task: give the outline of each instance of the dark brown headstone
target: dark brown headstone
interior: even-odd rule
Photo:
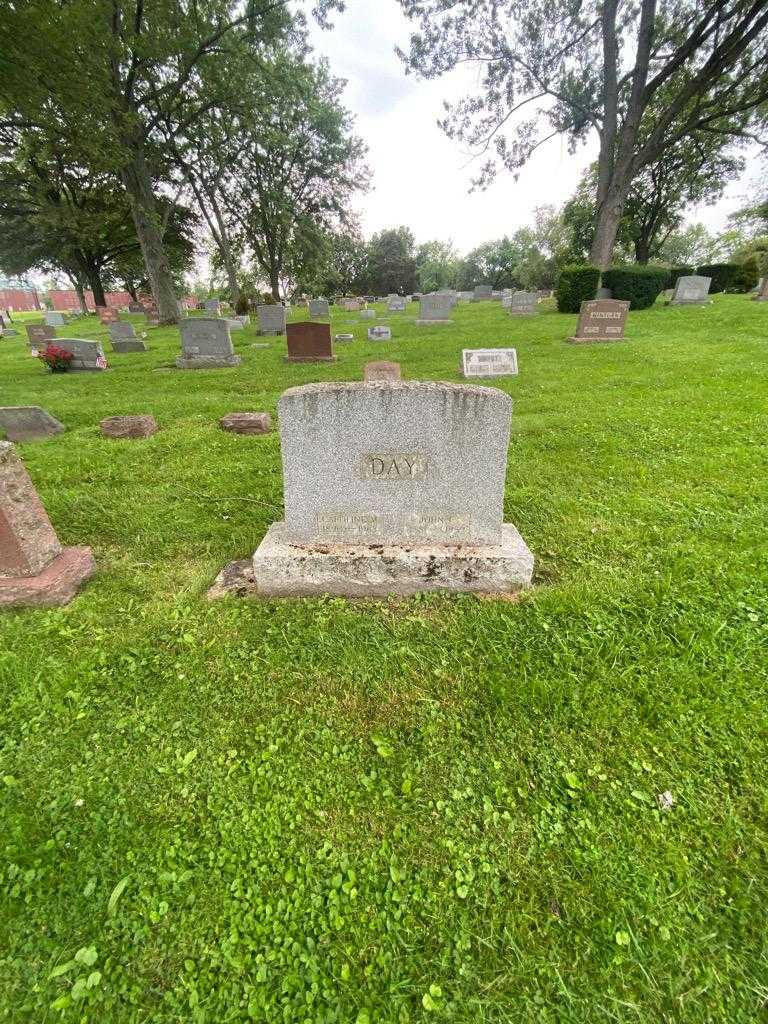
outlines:
[[[48,344],[56,338],[55,330],[52,326],[45,324],[27,324],[26,327],[28,342],[31,348],[40,348],[44,349]]]
[[[220,425],[223,430],[234,433],[251,435],[269,433],[272,429],[272,422],[269,413],[263,412],[234,412],[226,415],[219,420]]]
[[[288,354],[285,358],[287,362],[326,362],[335,361],[337,357],[333,355],[330,328],[329,323],[306,322],[295,324],[286,325]]]
[[[623,340],[626,321],[630,303],[626,301],[607,299],[596,299],[582,303],[576,333],[568,342],[576,343],[609,342]]]
[[[105,307],[99,307],[98,310],[101,323],[105,325],[120,322],[120,315],[118,310]]]

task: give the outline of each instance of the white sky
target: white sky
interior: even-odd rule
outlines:
[[[356,116],[356,131],[369,145],[368,163],[373,172],[372,189],[355,203],[366,238],[378,230],[406,224],[415,234],[417,243],[434,238],[453,241],[462,254],[481,243],[508,234],[531,222],[532,208],[545,204],[562,205],[573,193],[581,173],[597,155],[596,139],[570,156],[565,141],[557,137],[537,151],[517,179],[503,170],[488,191],[469,194],[471,180],[477,173],[480,163],[468,164],[469,154],[436,127],[444,99],[455,100],[473,87],[476,71],[462,70],[442,79],[423,81],[405,75],[403,65],[394,52],[396,44],[406,50],[413,25],[405,18],[396,0],[349,0],[347,11],[333,16],[334,29],[325,32],[314,26],[309,31],[317,54],[329,58],[332,73],[347,80],[343,103]],[[754,169],[748,168],[742,181],[734,183],[717,206],[690,210],[689,220],[703,222],[713,233],[725,229],[728,216],[745,203],[741,202]]]

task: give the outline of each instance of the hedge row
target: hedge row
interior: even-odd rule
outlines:
[[[653,305],[659,295],[667,286],[669,272],[666,268],[639,265],[628,267],[612,268],[602,272],[602,286],[611,289],[613,299],[630,301],[630,310],[646,309]]]
[[[580,311],[582,302],[594,299],[600,279],[600,270],[595,266],[588,264],[563,266],[558,279],[555,293],[559,312],[576,313]]]

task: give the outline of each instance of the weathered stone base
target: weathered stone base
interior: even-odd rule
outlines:
[[[275,523],[270,528],[252,559],[231,563],[222,570],[208,594],[211,599],[225,596],[296,597],[328,594],[352,597],[384,597],[388,595],[409,595],[425,591],[441,591],[509,594],[530,587],[535,559],[514,525],[504,524],[501,545],[469,547],[433,545],[396,546],[392,545],[332,545],[298,546],[285,541],[285,523]]]
[[[188,358],[180,357],[176,359],[176,367],[180,369],[210,369],[235,367],[241,364],[242,360],[240,356],[235,355],[225,359]]]
[[[71,601],[83,583],[92,576],[95,570],[95,565],[91,549],[87,547],[75,547],[64,549],[41,573],[32,577],[22,577],[0,578],[0,607],[29,606],[48,607],[65,605]]]
[[[337,355],[333,355],[331,356],[284,356],[284,362],[291,363],[310,363],[333,362],[337,361]]]
[[[453,324],[454,320],[426,320],[416,319],[415,324],[418,326],[423,326],[444,325]]]
[[[146,352],[147,348],[143,341],[139,340],[127,340],[123,341],[113,341],[111,344],[114,352],[120,354],[139,352]]]
[[[579,337],[573,336],[566,339],[567,343],[572,344],[584,345],[585,344],[609,344],[626,341],[624,337],[617,338],[597,337]]]

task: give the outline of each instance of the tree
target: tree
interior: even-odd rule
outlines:
[[[201,76],[215,82],[215,75],[205,75],[204,66],[223,62],[228,42],[234,37],[255,41],[256,50],[266,40],[280,39],[291,28],[292,18],[282,0],[166,0],[146,4],[143,0],[27,0],[20,5],[4,5],[0,22],[4,58],[0,80],[0,107],[5,109],[5,123],[31,123],[48,132],[50,138],[65,136],[77,141],[90,166],[116,172],[126,192],[161,321],[172,322],[179,317],[172,272],[163,242],[161,217],[154,185],[157,168],[152,164],[162,157],[155,145],[160,124],[180,135],[192,131],[200,114],[216,105],[219,97],[199,90]],[[319,0],[315,11],[320,21],[339,0]]]
[[[458,254],[452,243],[434,240],[421,244],[418,248],[416,254],[416,260],[419,289],[423,292],[427,293],[445,289],[451,289],[456,288],[460,263]]]
[[[512,241],[506,236],[501,239],[484,243],[473,250],[464,257],[458,273],[458,287],[462,290],[470,290],[481,284],[489,285],[495,290],[514,286],[513,271],[515,260]]]
[[[373,235],[368,245],[367,289],[374,294],[383,295],[396,293],[401,294],[409,294],[416,291],[417,273],[413,234],[405,225],[397,228],[385,230]]]
[[[715,236],[701,223],[694,223],[679,231],[671,232],[664,241],[659,252],[660,259],[671,266],[697,266],[720,261],[727,258],[744,243],[744,236],[737,230],[730,230]]]
[[[481,90],[449,109],[442,125],[449,136],[467,142],[483,154],[492,153],[477,181],[484,186],[496,172],[497,163],[517,172],[544,141],[564,133],[573,149],[593,131],[599,140],[595,225],[590,257],[599,267],[607,267],[633,181],[644,168],[657,162],[664,150],[695,134],[719,140],[722,136],[751,138],[756,114],[768,98],[768,5],[762,0],[679,0],[674,4],[660,0],[639,0],[631,5],[614,0],[453,0],[398,0],[408,16],[418,21],[419,31],[411,35],[409,54],[399,51],[407,69],[433,79],[468,61],[483,68]],[[530,120],[519,114],[527,105],[542,102]],[[552,131],[542,135],[538,125],[548,122]]]

